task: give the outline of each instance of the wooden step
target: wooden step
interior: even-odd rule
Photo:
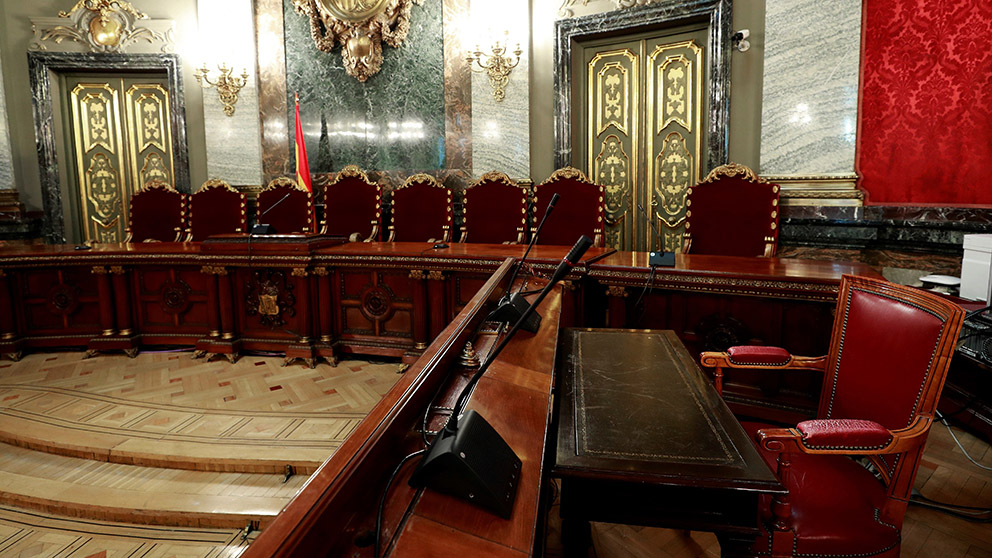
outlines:
[[[345,361],[335,368],[325,365],[313,370],[301,367],[281,367],[281,359],[266,357],[246,357],[233,366],[225,361],[206,363],[184,354],[143,354],[134,359],[110,356],[84,360],[80,353],[60,353],[52,355],[30,355],[20,362],[0,364],[0,442],[55,454],[116,463],[210,471],[284,473],[288,464],[298,473],[311,474],[345,439],[397,378],[397,364]]]
[[[257,534],[231,529],[223,530],[187,527],[183,528],[111,523],[94,520],[71,519],[34,511],[26,511],[0,505],[0,556],[51,556],[61,558],[90,558],[102,556],[153,557],[188,557],[233,558],[240,555]]]
[[[0,504],[72,517],[131,523],[193,527],[240,528],[254,522],[263,528],[301,488],[307,477],[297,474],[284,483],[284,476],[271,474],[212,472],[156,468],[101,462],[39,452],[0,443]]]

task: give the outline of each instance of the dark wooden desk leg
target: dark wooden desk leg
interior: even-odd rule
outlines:
[[[333,351],[333,320],[334,308],[339,308],[333,303],[331,292],[331,279],[327,267],[314,268],[315,280],[317,284],[318,332],[315,336],[319,334],[319,344],[318,355],[324,358],[333,366],[337,366],[337,358]]]
[[[132,358],[136,357],[139,349],[133,326],[131,302],[131,295],[129,281],[129,275],[123,266],[111,266],[109,270],[112,276],[114,300],[116,313],[116,325],[120,336],[129,339],[122,342],[125,346],[124,350],[127,355]]]
[[[722,558],[753,558],[757,556],[754,551],[754,545],[756,541],[757,535],[749,535],[738,533],[729,534],[727,533],[716,533],[720,546]]]
[[[411,270],[409,276],[412,282],[413,300],[413,338],[415,351],[422,351],[427,348],[429,339],[428,334],[429,320],[427,304],[426,298],[427,298],[426,272],[422,270]]]
[[[210,275],[207,281],[207,318],[210,338],[216,339],[221,336],[220,309],[219,304],[218,275],[215,270],[216,268],[207,266],[202,268],[201,272]]]
[[[589,549],[592,545],[591,530],[591,525],[589,521],[578,518],[565,518],[563,517],[561,521],[561,537],[563,558],[587,558]]]
[[[429,338],[433,339],[445,328],[448,322],[445,306],[446,301],[445,284],[445,276],[443,272],[439,271],[428,271],[429,315],[430,325],[429,334]]]
[[[627,289],[623,286],[611,285],[606,288],[608,300],[608,317],[607,326],[613,328],[620,328],[627,327],[626,322],[626,307],[628,295]]]
[[[22,355],[21,344],[18,338],[17,321],[15,317],[13,300],[6,272],[0,268],[0,352],[12,360],[19,361]]]

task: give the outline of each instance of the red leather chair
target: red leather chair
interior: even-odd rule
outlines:
[[[347,165],[325,189],[325,214],[321,229],[322,234],[349,237],[356,234],[356,239],[363,239],[367,242],[378,241],[381,222],[381,187],[376,183],[372,183],[364,172],[356,165]]]
[[[230,184],[222,180],[212,179],[204,183],[199,190],[190,196],[189,221],[186,240],[191,241],[201,241],[213,235],[246,232],[247,224],[246,195],[233,188]]]
[[[493,244],[510,243],[523,243],[527,222],[527,209],[528,189],[520,186],[510,179],[502,172],[493,171],[483,175],[479,180],[465,190],[463,202],[463,215],[460,242],[469,242]],[[469,218],[469,207],[473,208],[473,219]]]
[[[266,188],[259,193],[257,197],[256,219],[258,223],[271,225],[277,234],[301,233],[308,233],[316,230],[315,212],[311,193],[291,179],[284,177],[279,177],[271,181]]]
[[[421,173],[409,177],[404,184],[392,192],[392,216],[389,228],[389,241],[403,242],[450,241],[453,216],[453,207],[451,190],[441,185],[432,176]]]
[[[687,202],[686,227],[683,239],[683,253],[772,257],[776,252],[778,233],[779,187],[760,178],[748,167],[732,163],[715,168],[704,180],[690,188]]]
[[[531,235],[535,233],[540,220],[554,194],[557,193],[561,196],[553,212],[548,218],[536,244],[551,245],[573,245],[582,234],[594,239],[594,246],[603,246],[603,226],[605,207],[604,187],[594,184],[582,171],[569,167],[556,170],[546,181],[536,186],[532,231]]]
[[[764,501],[760,513],[764,531],[754,549],[757,555],[834,557],[869,556],[897,557],[904,514],[943,383],[958,337],[964,312],[955,304],[917,289],[861,277],[843,276],[828,355],[818,358],[798,357],[776,347],[731,347],[726,353],[702,353],[701,364],[714,367],[719,390],[724,368],[811,369],[825,373],[817,417],[788,429],[764,424],[745,421],[744,428],[753,434],[763,456],[789,491],[787,495]],[[848,456],[865,457],[874,469],[874,473]]]
[[[187,203],[186,196],[176,190],[168,183],[152,179],[140,190],[132,195],[130,202],[129,225],[125,242],[180,241],[185,230]]]

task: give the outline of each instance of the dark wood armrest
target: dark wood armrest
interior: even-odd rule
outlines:
[[[700,356],[700,364],[705,367],[714,368],[714,384],[718,392],[722,394],[723,368],[769,369],[780,370],[792,369],[815,370],[824,371],[826,363],[826,356],[814,357],[796,356],[791,354],[783,348],[767,346],[736,346],[730,348],[725,352],[703,352]]]

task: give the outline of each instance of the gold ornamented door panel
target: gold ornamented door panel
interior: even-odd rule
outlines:
[[[70,212],[75,218],[77,234],[84,242],[121,242],[126,236],[130,196],[153,178],[174,184],[175,173],[172,149],[172,135],[168,92],[165,78],[157,76],[111,76],[92,74],[66,75],[63,83],[65,112],[69,126],[65,135],[75,168],[70,178],[71,206]]]
[[[591,41],[581,46],[582,57],[574,57],[578,106],[574,162],[586,169],[592,179],[606,189],[606,244],[620,249],[641,250],[660,248],[671,251],[678,250],[683,229],[688,188],[698,180],[706,153],[704,119],[708,107],[704,101],[704,51],[706,29],[680,29]]]

